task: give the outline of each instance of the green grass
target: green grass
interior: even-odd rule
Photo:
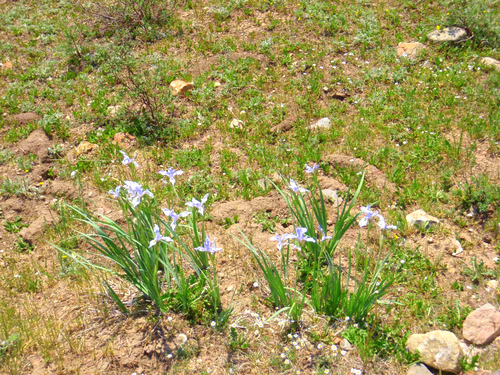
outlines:
[[[376,248],[392,252],[380,277],[395,275],[394,288],[376,307],[371,325],[320,329],[321,314],[303,311],[311,341],[333,343],[333,332],[343,329],[368,370],[379,361],[388,361],[388,373],[403,373],[411,359],[401,349],[408,333],[446,327],[457,333],[471,306],[469,293],[476,293],[480,302],[498,303],[498,296],[484,294],[485,282],[498,276],[499,267],[485,257],[498,256],[499,195],[500,117],[500,72],[480,65],[481,57],[499,58],[498,4],[494,1],[346,1],[235,0],[171,1],[146,0],[117,2],[24,1],[0,4],[0,62],[12,61],[13,69],[0,69],[0,193],[3,199],[54,199],[51,194],[34,187],[39,181],[34,155],[21,156],[16,144],[40,127],[51,138],[49,178],[76,181],[84,199],[90,188],[101,196],[125,179],[139,179],[156,191],[162,207],[184,200],[209,194],[209,211],[223,202],[271,195],[275,188],[268,182],[291,178],[305,183],[304,163],[318,162],[322,173],[346,186],[338,195],[345,199],[347,188],[356,189],[361,177],[359,168],[325,163],[328,154],[343,154],[361,159],[380,170],[380,177],[397,186],[394,192],[369,181],[358,196],[359,205],[370,204],[399,228],[380,245],[373,231],[359,242],[353,233],[339,250],[343,257],[354,250],[362,263],[377,255]],[[264,373],[288,371],[346,373],[359,362],[342,369],[339,359],[323,352],[309,368],[309,355],[297,352],[287,365],[279,354],[288,340],[264,330],[255,336],[255,326],[245,321],[222,340],[208,328],[204,332],[233,362],[212,371],[234,370],[247,361]],[[224,258],[221,271],[231,280],[233,267],[244,270],[241,283],[233,283],[237,305],[240,291],[249,292],[244,307],[268,314],[267,289],[252,287],[259,268],[243,250],[232,243],[225,230],[256,228],[255,241],[288,228],[291,219],[264,207],[245,218],[230,212],[220,225],[207,216],[203,224],[220,229],[220,239],[231,258]],[[63,222],[45,236],[65,251],[39,254],[15,234],[30,220],[13,216],[3,222],[9,246],[20,259],[37,255],[54,265],[50,280],[91,280],[101,286],[96,275],[86,273],[65,253],[87,251],[81,241],[73,239],[74,230],[83,230],[72,215],[58,210]],[[0,304],[0,371],[23,373],[20,364],[33,352],[41,353],[48,364],[58,360],[59,371],[68,371],[51,346],[56,340],[45,338],[38,347],[30,341],[31,325],[15,330],[21,312]],[[50,287],[19,265],[24,279],[15,278],[0,293],[21,300]],[[172,361],[172,371],[207,372],[208,365],[200,364],[202,343],[182,347]],[[426,39],[427,32],[452,25],[467,27],[470,39],[457,44],[432,45]],[[120,131],[135,135],[138,144],[127,151],[142,167],[133,172],[120,166],[119,147],[111,142]],[[443,226],[430,230],[409,227],[404,216],[418,208],[441,219]],[[399,42],[421,41],[427,46],[416,61],[396,56],[395,48]],[[174,190],[161,182],[158,170],[170,167],[185,170]],[[440,247],[449,238],[460,238],[466,258],[453,258]],[[172,96],[169,85],[175,78],[194,82],[194,89],[183,97]],[[42,118],[36,123],[14,127],[9,116],[24,112],[37,112]],[[99,146],[90,153],[74,156],[73,147],[86,140]],[[308,126],[325,116],[333,122],[330,129],[311,131]],[[40,318],[48,332],[53,321]],[[240,120],[241,128],[231,127],[233,119]],[[114,310],[108,305],[102,308],[112,314]],[[112,115],[111,107],[120,108]]]

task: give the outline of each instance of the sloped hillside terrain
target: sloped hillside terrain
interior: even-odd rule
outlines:
[[[500,105],[500,2],[491,0],[431,1],[147,0],[0,0],[0,374],[500,374]]]

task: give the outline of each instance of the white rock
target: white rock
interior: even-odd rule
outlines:
[[[188,338],[185,334],[181,333],[175,337],[175,343],[180,346],[185,344],[187,342]]]
[[[500,70],[500,61],[492,58],[490,57],[485,57],[480,60],[480,63],[486,65],[486,66],[490,66],[496,69],[496,70]]]
[[[490,290],[496,291],[498,288],[499,282],[496,280],[489,280],[486,285]]]
[[[407,375],[432,375],[432,373],[428,370],[426,366],[422,364],[413,364],[415,365],[410,366],[408,370]]]
[[[420,209],[415,211],[411,213],[406,216],[406,219],[409,225],[412,225],[421,226],[426,228],[434,226],[439,224],[441,222],[437,218],[427,214],[425,211]]]
[[[243,121],[235,118],[233,118],[230,124],[230,128],[234,129],[234,128],[238,129],[242,129],[243,127]]]
[[[329,189],[323,189],[322,192],[324,198],[329,201],[335,204],[336,205],[338,205],[342,203],[342,198],[338,196],[338,194],[337,190]]]
[[[331,121],[329,118],[325,117],[326,118],[322,118],[317,121],[309,126],[310,129],[313,130],[323,129],[327,129],[331,127]]]
[[[410,336],[406,344],[406,348],[413,353],[419,352],[421,361],[427,365],[442,371],[446,371],[454,373],[460,372],[461,368],[461,361],[463,354],[458,338],[452,333],[448,331],[430,331],[425,334],[414,334]]]
[[[467,38],[467,34],[466,30],[459,27],[445,27],[445,28],[433,31],[427,34],[427,38],[431,41],[439,43],[448,42],[458,42]]]

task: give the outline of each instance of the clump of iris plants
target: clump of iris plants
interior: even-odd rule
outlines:
[[[358,217],[364,214],[359,223],[360,227],[370,226],[376,219],[382,231],[396,229],[396,226],[388,225],[382,215],[367,206],[361,208],[361,212],[352,214],[357,199],[363,185],[364,175],[355,193],[341,206],[337,207],[336,223],[331,227],[331,233],[327,233],[328,223],[328,213],[317,177],[318,165],[305,165],[305,173],[312,175],[311,182],[307,188],[301,186],[291,178],[288,185],[289,192],[276,187],[287,204],[293,220],[294,230],[288,233],[275,234],[270,240],[275,242],[279,255],[279,262],[273,262],[270,256],[256,246],[245,236],[240,241],[250,249],[266,280],[269,291],[269,300],[278,311],[287,313],[293,328],[299,328],[303,309],[309,306],[317,313],[329,316],[333,319],[344,319],[348,317],[352,322],[363,323],[376,302],[384,296],[394,281],[392,274],[384,275],[382,271],[387,259],[373,259],[367,255],[363,261],[349,253],[345,259],[335,254],[339,244],[348,229],[356,224]],[[356,285],[353,290],[348,288],[352,284]],[[291,262],[292,257],[298,260]]]
[[[110,266],[94,263],[81,256],[71,253],[72,257],[85,265],[103,270],[115,275],[134,286],[151,305],[155,309],[160,313],[172,310],[181,312],[190,318],[210,322],[215,321],[217,327],[224,327],[233,309],[223,307],[221,302],[215,255],[220,250],[205,231],[203,220],[208,193],[199,200],[195,198],[179,207],[188,208],[184,211],[174,207],[161,207],[155,197],[154,193],[138,181],[126,180],[108,193],[119,203],[125,223],[121,224],[104,216],[97,217],[91,216],[77,207],[71,207],[93,231],[82,235],[101,256],[105,258]],[[110,295],[123,313],[130,313],[130,303],[123,302],[110,286],[106,284]],[[171,168],[158,173],[167,178],[175,190],[175,177],[181,175],[182,171]],[[139,165],[122,150],[123,159],[122,164],[130,166],[134,176]]]

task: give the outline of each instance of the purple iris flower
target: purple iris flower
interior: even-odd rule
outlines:
[[[315,163],[311,166],[305,164],[305,172],[309,174],[311,174],[318,170],[319,169],[319,165],[316,163]]]
[[[120,193],[121,187],[120,185],[116,187],[115,190],[109,190],[111,191],[107,192],[115,198],[119,198],[120,197]]]
[[[173,241],[171,237],[161,235],[159,231],[159,226],[155,224],[154,226],[154,230],[153,231],[155,236],[153,240],[151,240],[149,244],[149,248],[150,248],[160,241],[168,242],[172,242]]]
[[[208,198],[209,194],[206,194],[201,200],[201,201],[196,200],[198,199],[193,198],[192,201],[186,203],[185,205],[190,207],[193,208],[197,208],[199,213],[202,215],[204,214],[204,205],[206,202]]]
[[[295,239],[300,242],[311,242],[315,243],[316,242],[314,238],[311,237],[306,235],[307,229],[308,228],[301,227],[297,227],[296,229],[296,233],[294,234],[289,235],[289,238],[291,238]]]
[[[196,247],[195,250],[196,250],[204,252],[214,253],[222,250],[222,248],[218,248],[215,246],[215,242],[211,243],[209,239],[208,235],[207,235],[204,242],[203,246],[200,247]]]
[[[397,227],[393,225],[387,225],[383,216],[376,211],[372,211],[369,206],[363,206],[365,207],[361,207],[361,211],[366,215],[360,220],[359,224],[361,228],[365,226],[371,221],[377,218],[379,219],[378,225],[382,230],[397,229]]]
[[[124,158],[122,162],[123,165],[127,165],[131,163],[132,163],[137,167],[139,167],[138,163],[135,161],[136,160],[131,158],[123,151],[119,151],[123,156]]]
[[[322,239],[321,237],[320,242],[322,242],[326,240],[328,240],[332,238],[332,236],[327,236],[324,231],[322,227],[319,224],[318,229],[319,233],[322,235]]]
[[[275,236],[271,237],[270,240],[273,241],[277,241],[277,248],[280,252],[284,246],[289,244],[286,241],[290,238],[290,234],[282,234],[284,235],[275,234]]]
[[[185,211],[178,214],[176,214],[174,210],[164,209],[162,210],[165,215],[171,218],[172,218],[171,228],[175,231],[175,230],[177,224],[177,220],[182,217],[186,217],[190,215],[191,213],[192,212]]]
[[[148,190],[150,189],[143,189],[142,185],[136,182],[132,181],[125,181],[124,184],[125,184],[124,188],[127,190],[127,197],[130,202],[133,206],[134,208],[141,202],[141,198],[145,195],[152,197],[150,198],[154,198],[153,194]]]
[[[290,183],[288,187],[294,192],[298,192],[303,193],[308,192],[308,190],[299,186],[293,179],[290,179]]]
[[[159,172],[158,173],[164,176],[168,177],[171,184],[174,185],[176,181],[175,176],[182,175],[184,172],[181,170],[176,170],[173,168],[168,168],[167,172],[163,170]]]
[[[393,225],[387,225],[387,222],[386,224],[385,220],[382,215],[378,215],[379,217],[379,221],[378,226],[383,230],[397,229],[397,226]]]
[[[378,212],[376,211],[372,211],[370,208],[370,206],[364,206],[360,208],[361,212],[365,214],[365,216],[360,220],[359,225],[360,227],[364,227],[365,226],[371,221],[377,217],[378,217]]]

